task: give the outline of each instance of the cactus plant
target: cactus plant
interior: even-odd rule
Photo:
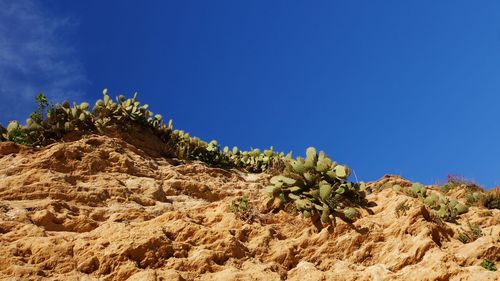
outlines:
[[[222,152],[230,159],[231,164],[236,167],[243,169],[249,172],[258,172],[269,171],[273,169],[281,170],[284,165],[285,160],[287,156],[284,155],[284,153],[278,153],[274,151],[273,146],[261,152],[259,149],[255,149],[248,151],[240,151],[236,146],[232,150],[226,149],[228,150]]]
[[[329,223],[339,212],[343,212],[346,218],[351,219],[357,216],[357,211],[350,206],[360,205],[365,203],[365,193],[361,189],[362,184],[348,182],[347,178],[350,172],[346,166],[340,165],[334,162],[322,152],[317,153],[315,148],[310,147],[306,151],[306,158],[298,157],[294,160],[290,159],[286,161],[286,166],[282,174],[271,178],[270,184],[266,189],[271,196],[270,204],[276,202],[277,198],[294,203],[299,211],[301,211],[305,218],[312,217],[320,217],[323,223]],[[284,204],[277,204],[278,208]]]
[[[434,209],[435,207],[436,209],[438,202],[439,204],[440,199],[438,195],[434,192],[431,193],[431,194],[423,199],[424,204],[425,204],[430,207]]]
[[[458,216],[468,211],[468,207],[455,199],[451,200],[445,196],[441,196],[437,193],[433,191],[432,192],[428,192],[426,187],[419,183],[415,183],[409,188],[403,188],[398,185],[394,185],[393,189],[397,191],[402,191],[409,196],[420,199],[426,206],[430,208],[433,215],[435,217],[445,221],[450,221],[452,222],[456,220]]]
[[[427,191],[426,187],[419,183],[414,183],[411,188],[412,192],[417,195],[417,196],[422,198],[425,197],[426,197],[426,191]]]
[[[460,215],[467,212],[468,210],[467,206],[461,203],[456,200],[449,200],[448,198],[444,197],[440,200],[438,207],[437,204],[434,208],[434,210],[436,210],[435,214],[440,218],[446,221],[455,221],[459,215]]]

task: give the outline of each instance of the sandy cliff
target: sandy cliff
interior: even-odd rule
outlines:
[[[428,211],[420,201],[387,188],[367,195],[372,207],[361,211],[363,216],[351,225],[338,219],[336,227],[318,230],[307,220],[282,211],[276,214],[262,212],[267,195],[263,193],[263,182],[268,176],[211,168],[197,162],[188,163],[160,157],[155,151],[155,145],[128,142],[122,138],[92,135],[54,144],[38,150],[27,149],[11,143],[0,143],[0,278],[15,280],[303,280],[500,280],[499,273],[486,270],[479,265],[485,258],[500,262],[500,211],[473,207],[455,223],[439,225],[430,220]],[[230,211],[228,207],[233,199],[247,195],[254,209],[253,220],[245,221]],[[460,228],[465,228],[468,221],[478,224],[484,235],[475,241],[465,244],[456,239]],[[410,209],[398,216],[395,208],[406,199]],[[403,179],[385,178],[381,181],[393,180],[405,184]]]

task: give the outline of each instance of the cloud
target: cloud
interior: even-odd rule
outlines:
[[[78,60],[78,55],[64,35],[75,29],[76,23],[68,18],[57,17],[51,14],[37,2],[30,0],[0,0],[0,123],[12,119],[24,118],[34,107],[34,96],[40,92],[45,93],[51,100],[80,100],[84,95],[83,89],[88,84],[82,63]]]

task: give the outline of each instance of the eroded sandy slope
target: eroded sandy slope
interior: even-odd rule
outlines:
[[[37,151],[21,148],[10,143],[0,143],[0,278],[16,280],[303,280],[498,280],[498,272],[487,271],[478,265],[486,258],[500,262],[500,211],[474,207],[458,221],[463,227],[468,220],[481,226],[484,236],[466,245],[456,239],[458,224],[438,225],[430,221],[427,211],[419,201],[388,189],[370,194],[368,198],[373,207],[362,211],[362,217],[352,225],[339,220],[334,229],[317,230],[308,220],[282,212],[277,214],[259,213],[266,198],[262,191],[262,182],[267,175],[250,175],[207,167],[201,163],[185,163],[160,157],[152,149],[132,145],[122,139],[103,136],[88,136],[78,140],[55,144]],[[231,201],[241,195],[249,196],[258,216],[253,222],[245,222],[227,209]],[[404,216],[396,217],[395,206],[407,199],[411,208]]]

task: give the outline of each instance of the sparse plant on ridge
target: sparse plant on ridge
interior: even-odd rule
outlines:
[[[496,266],[494,262],[488,259],[484,259],[482,263],[481,262],[481,266],[487,270],[492,271],[497,271],[497,270]]]
[[[410,207],[407,203],[408,200],[404,200],[404,201],[400,203],[396,206],[395,211],[397,217],[401,217],[402,215],[406,215],[406,213],[410,208]]]
[[[234,166],[240,168],[244,169],[249,172],[259,172],[275,170],[273,171],[279,171],[283,170],[285,165],[284,163],[285,159],[291,159],[291,153],[285,156],[283,152],[279,153],[274,151],[273,146],[261,152],[260,149],[253,149],[249,151],[240,151],[236,146],[231,150],[226,146],[223,151],[225,155],[227,155]]]
[[[481,228],[476,224],[471,224],[470,221],[467,221],[467,225],[468,229],[466,230],[462,228],[461,229],[458,234],[458,235],[457,239],[464,243],[464,244],[472,242],[476,240],[483,235]]]
[[[447,182],[446,184],[441,186],[441,189],[446,193],[450,191],[451,190],[459,188],[464,188],[469,192],[482,192],[483,190],[481,187],[474,182],[460,175],[453,175],[449,174],[447,178]]]
[[[119,94],[115,102],[108,94],[108,89],[103,89],[103,99],[97,100],[92,110],[89,110],[89,104],[85,102],[71,105],[66,101],[61,104],[53,104],[42,94],[37,95],[35,99],[38,106],[26,121],[26,125],[22,125],[17,121],[10,122],[6,129],[0,125],[0,141],[12,141],[24,145],[36,147],[44,146],[60,139],[69,132],[78,131],[85,133],[105,133],[107,129],[129,132],[135,125],[150,129],[152,133],[165,143],[173,147],[178,158],[203,161],[211,166],[226,168],[236,168],[251,172],[273,171],[277,173],[281,172],[284,168],[285,155],[274,151],[272,147],[263,151],[256,149],[249,151],[241,151],[234,147],[232,151],[227,148],[221,149],[217,141],[206,142],[198,138],[190,136],[187,132],[173,129],[172,120],[164,122],[162,116],[149,111],[147,104],[141,104],[137,99],[137,93],[131,99]]]
[[[432,191],[428,191],[426,187],[419,183],[415,183],[409,188],[402,188],[401,186],[393,187],[394,191],[401,192],[411,197],[416,198],[422,201],[426,206],[430,208],[433,218],[438,218],[445,221],[452,222],[456,220],[458,216],[468,211],[468,207],[465,205],[454,199],[450,200],[448,197],[439,195],[437,192]]]
[[[246,222],[251,222],[257,220],[258,216],[257,212],[255,211],[248,198],[249,197],[243,196],[232,201],[229,207],[229,210],[240,218]]]

